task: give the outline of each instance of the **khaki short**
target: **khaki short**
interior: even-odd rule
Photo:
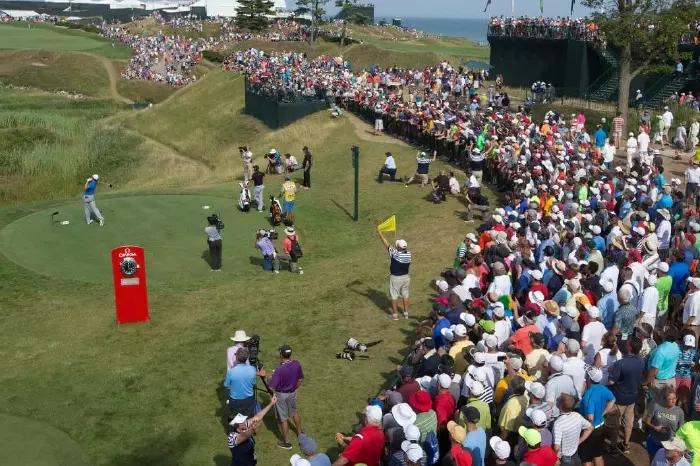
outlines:
[[[410,276],[406,275],[398,276],[390,275],[389,282],[389,291],[391,299],[394,300],[398,299],[399,297],[404,298],[409,298],[409,294]]]

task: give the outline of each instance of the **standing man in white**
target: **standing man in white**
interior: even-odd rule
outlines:
[[[95,203],[95,191],[98,183],[99,177],[96,173],[86,180],[82,202],[83,202],[86,222],[88,225],[93,223],[92,215],[94,214],[95,218],[99,221],[100,226],[104,226],[104,219]]]

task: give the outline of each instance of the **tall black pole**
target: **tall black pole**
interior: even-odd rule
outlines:
[[[351,150],[354,170],[354,214],[353,218],[356,223],[359,219],[359,146],[352,146]]]

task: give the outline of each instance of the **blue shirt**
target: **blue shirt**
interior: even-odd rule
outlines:
[[[595,244],[596,249],[597,249],[602,252],[605,251],[606,247],[605,244],[605,240],[599,235],[593,236],[593,240]]]
[[[606,387],[600,384],[593,384],[586,389],[580,403],[580,414],[588,419],[588,415],[593,415],[592,423],[595,428],[604,423],[604,417],[603,413],[608,402],[616,400],[615,398],[610,390]]]
[[[675,261],[670,265],[668,274],[672,279],[672,284],[670,294],[672,295],[674,294],[681,295],[685,294],[686,288],[686,281],[689,275],[689,266],[684,262]]]
[[[441,318],[437,320],[434,328],[433,339],[435,343],[435,347],[438,348],[446,345],[447,343],[442,335],[441,330],[444,328],[449,328],[451,325],[450,321],[446,318]]]
[[[603,295],[598,302],[597,307],[601,310],[602,321],[606,329],[610,330],[614,325],[615,314],[619,306],[616,293],[612,291],[611,293]]]
[[[595,138],[595,143],[597,147],[601,148],[605,146],[605,141],[607,137],[607,135],[603,129],[599,128],[594,134]]]
[[[467,448],[471,451],[473,462],[473,466],[483,466],[486,450],[486,434],[483,428],[479,427],[474,432],[468,432],[462,444],[463,448]]]
[[[85,195],[94,195],[95,190],[97,185],[97,180],[96,180],[92,178],[88,181],[86,188],[84,192]]]
[[[609,369],[609,381],[614,383],[611,387],[616,400],[616,404],[624,406],[628,406],[636,403],[640,391],[645,362],[644,358],[629,354],[615,362]]]
[[[668,194],[663,194],[660,199],[656,202],[655,207],[657,209],[663,209],[661,208],[669,209],[671,208],[673,204],[673,200],[671,196]]]
[[[238,363],[232,368],[227,370],[226,376],[224,382],[224,386],[229,389],[229,398],[236,400],[240,400],[249,398],[253,396],[257,372],[256,368],[249,364]]]
[[[650,368],[657,368],[658,372],[656,376],[657,379],[664,380],[670,379],[675,377],[677,363],[681,352],[679,346],[674,342],[665,341],[651,352],[649,359],[649,364]]]

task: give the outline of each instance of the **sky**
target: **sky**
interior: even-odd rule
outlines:
[[[368,3],[375,3],[375,18],[391,17],[474,18],[487,18],[491,16],[511,15],[511,0],[493,0],[487,12],[482,12],[487,0],[375,0]],[[546,16],[570,16],[570,0],[544,0],[544,12]],[[540,0],[514,0],[516,15],[540,16]],[[586,16],[590,11],[580,5],[581,0],[577,0],[574,12],[575,17]],[[335,10],[332,6],[335,2],[331,0],[327,5],[326,9],[330,12]],[[288,7],[293,7],[294,1],[287,0]]]

